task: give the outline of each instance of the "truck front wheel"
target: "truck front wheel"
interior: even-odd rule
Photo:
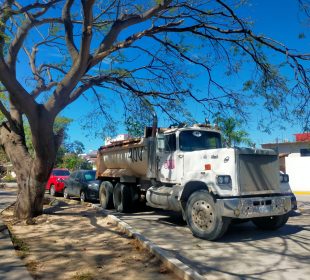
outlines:
[[[252,221],[258,228],[266,230],[275,230],[285,225],[288,220],[289,217],[287,213],[283,215],[267,217],[261,217],[252,219]]]
[[[131,211],[132,199],[131,195],[130,186],[125,185],[120,183],[117,183],[114,188],[113,193],[113,198],[114,206],[117,212],[125,213]]]
[[[194,236],[204,239],[209,240],[214,240],[218,239],[223,236],[227,229],[229,225],[231,220],[230,218],[222,217],[219,213],[213,198],[208,192],[204,190],[200,190],[193,193],[189,198],[186,205],[185,214],[187,223],[191,230]]]
[[[113,208],[113,186],[110,182],[106,181],[105,181],[101,183],[99,193],[99,198],[101,206],[104,209],[109,209]]]

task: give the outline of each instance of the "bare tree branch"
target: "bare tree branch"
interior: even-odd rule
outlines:
[[[66,0],[66,2],[63,8],[62,13],[62,19],[64,23],[65,31],[65,37],[68,50],[71,56],[73,62],[75,62],[78,56],[78,51],[75,45],[73,37],[73,25],[71,20],[71,16],[70,12],[72,5],[74,1],[72,0]]]
[[[163,0],[162,4],[160,4],[152,8],[140,15],[127,15],[125,14],[123,15],[115,21],[110,30],[101,43],[100,46],[95,54],[96,57],[100,56],[100,54],[105,52],[111,48],[121,31],[129,27],[130,26],[143,22],[149,19],[157,14],[161,11],[165,10],[172,1],[170,0]]]

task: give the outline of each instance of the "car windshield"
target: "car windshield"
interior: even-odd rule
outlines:
[[[52,174],[55,176],[69,176],[70,174],[71,173],[67,170],[53,170]]]
[[[96,178],[96,172],[94,171],[88,171],[84,173],[84,177],[86,181],[92,181],[96,179],[95,176]]]
[[[212,149],[221,148],[222,146],[221,141],[221,137],[220,133],[213,132],[209,131],[193,130],[190,130],[186,131],[182,131],[179,136],[179,146],[181,151],[194,151],[199,150]]]

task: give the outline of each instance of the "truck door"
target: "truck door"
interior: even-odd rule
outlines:
[[[166,134],[164,135],[162,140],[164,143],[161,148],[157,150],[158,169],[157,180],[158,180],[165,183],[176,183],[178,178],[177,174],[178,174],[179,169],[182,168],[182,163],[179,167],[178,162],[178,161],[176,145],[176,136],[175,132],[170,134]]]
[[[184,162],[183,169],[184,173],[182,174],[187,178],[186,180],[200,176],[201,172],[208,170],[208,165],[212,162],[215,164],[218,160],[218,150],[216,149],[222,148],[221,139],[221,135],[217,132],[198,130],[189,130],[185,131],[181,131],[179,135],[179,148],[180,152],[179,157],[183,152],[183,158]]]

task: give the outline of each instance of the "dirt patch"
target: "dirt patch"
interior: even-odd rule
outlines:
[[[36,279],[53,279],[91,280],[102,279],[106,280],[127,279],[163,279],[179,279],[153,255],[140,246],[139,242],[127,236],[113,223],[101,214],[87,205],[82,205],[73,201],[58,200],[52,202],[46,200],[45,214],[33,220],[33,224],[27,224],[14,221],[11,208],[2,213],[2,218],[8,226],[15,246],[31,274]]]

